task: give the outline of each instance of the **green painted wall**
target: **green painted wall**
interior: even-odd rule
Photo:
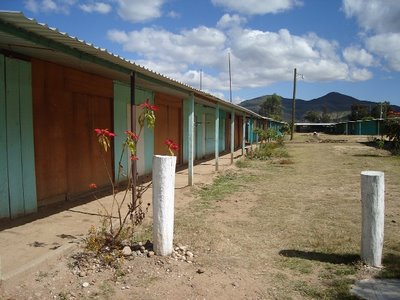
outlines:
[[[189,114],[189,106],[190,108],[189,101],[190,101],[188,97],[187,99],[184,99],[183,104],[183,145],[182,149],[183,159],[183,163],[187,163],[188,161],[188,150],[189,146],[188,135],[188,128],[189,122],[188,124]]]
[[[0,189],[0,217],[13,217],[37,211],[35,166],[33,124],[31,77],[31,67],[30,63],[21,60],[0,56],[1,87],[0,94],[0,113],[1,117],[0,124],[0,151],[2,166],[0,173],[1,182]]]
[[[114,110],[113,114],[114,122],[114,132],[117,134],[114,139],[114,155],[115,181],[123,181],[127,180],[128,164],[128,153],[124,153],[122,160],[121,155],[125,138],[124,131],[128,129],[128,106],[130,102],[130,87],[127,85],[118,82],[114,82]],[[123,169],[119,173],[119,161]]]
[[[205,107],[201,104],[195,103],[195,117],[196,121],[195,130],[195,158],[201,158],[205,146],[205,154],[215,154],[215,108]],[[184,163],[188,163],[188,129],[189,107],[189,98],[184,100],[183,105],[183,159]],[[226,131],[225,133],[226,112],[220,107],[219,120],[219,151],[221,152],[225,151],[225,143]],[[203,132],[203,114],[205,114],[206,123],[204,127],[206,129],[205,133],[206,143],[204,147]]]
[[[125,139],[124,131],[130,128],[130,107],[129,109],[130,101],[130,86],[120,82],[114,82],[114,131],[117,135],[114,140],[114,148],[115,160],[114,164],[116,180],[118,175],[119,163],[123,146]],[[141,134],[140,141],[138,147],[138,153],[139,159],[145,159],[137,163],[141,165],[140,171],[138,170],[140,175],[149,174],[152,170],[152,160],[154,152],[154,129],[149,129],[146,125]],[[154,104],[154,96],[152,92],[142,89],[136,88],[135,90],[136,104],[139,105],[143,103],[147,100],[152,104]],[[126,170],[128,170],[128,153],[125,153],[121,163],[124,169],[124,175],[126,175]],[[138,117],[141,112],[141,108],[137,108],[136,117]],[[126,180],[126,176],[120,177],[120,181]]]
[[[5,60],[4,56],[0,54],[0,167],[0,218],[5,218],[10,216],[9,204],[8,187],[8,171],[7,150],[6,127],[6,105],[5,82]]]
[[[221,152],[225,151],[225,147],[226,129],[226,112],[224,111],[220,108],[219,119],[219,151]]]
[[[144,146],[144,174],[150,174],[152,171],[152,164],[154,153],[154,129],[150,129],[145,125],[143,134]],[[141,104],[148,100],[149,100],[149,103],[154,104],[154,93],[146,90],[136,88],[136,96],[137,104]],[[138,109],[137,116],[142,112]]]

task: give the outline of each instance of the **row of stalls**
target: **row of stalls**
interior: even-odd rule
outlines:
[[[295,123],[296,132],[321,132],[329,134],[357,135],[381,135],[383,127],[383,119],[374,119],[370,120],[363,120],[351,121],[336,123]]]
[[[244,148],[246,143],[255,143],[258,137],[253,132],[254,127],[267,129],[272,121],[246,109],[225,101],[132,63],[101,49],[29,19],[20,13],[0,11],[0,218],[12,218],[37,211],[38,207],[60,201],[67,201],[87,193],[91,182],[101,187],[110,184],[103,164],[94,128],[107,128],[117,134],[110,151],[106,154],[105,163],[116,177],[125,130],[138,127],[139,105],[147,101],[160,107],[156,114],[156,124],[154,130],[145,128],[138,144],[138,156],[137,167],[139,175],[143,177],[151,175],[153,154],[166,154],[165,138],[172,139],[181,146],[177,154],[177,166],[187,165],[189,170],[188,185],[193,183],[193,163],[208,156],[215,157],[215,165],[218,170],[218,160],[220,153],[232,153],[237,149]],[[130,160],[127,155],[122,161],[126,168]]]

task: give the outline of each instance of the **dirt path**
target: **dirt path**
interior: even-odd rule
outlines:
[[[175,242],[188,246],[195,255],[193,264],[166,258],[157,257],[128,259],[121,270],[86,274],[82,277],[72,274],[68,257],[48,268],[37,272],[29,279],[8,288],[3,297],[10,299],[152,299],[327,299],[348,297],[349,284],[356,279],[374,275],[358,263],[360,232],[360,172],[364,170],[384,170],[386,182],[385,259],[390,263],[400,258],[400,184],[400,159],[387,156],[386,152],[358,143],[357,138],[337,137],[348,142],[331,142],[332,137],[322,136],[326,143],[321,143],[309,136],[298,136],[295,143],[286,143],[291,158],[283,163],[278,159],[266,162],[248,161],[240,164],[241,168],[226,169],[213,185],[202,185],[198,183],[196,189],[183,188],[177,197],[175,229]],[[149,233],[145,231],[142,239],[149,237]],[[83,282],[89,282],[89,287],[82,287]],[[202,169],[213,168],[212,163]]]

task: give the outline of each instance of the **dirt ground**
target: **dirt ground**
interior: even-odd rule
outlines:
[[[147,256],[131,257],[125,259],[120,269],[105,269],[98,272],[88,266],[84,273],[77,273],[72,254],[80,251],[79,247],[53,263],[42,267],[23,277],[3,285],[1,295],[3,299],[340,299],[352,298],[348,294],[349,285],[355,280],[377,275],[380,270],[372,270],[359,263],[361,220],[360,185],[360,172],[366,170],[385,171],[385,230],[384,263],[400,259],[400,159],[389,155],[386,151],[366,146],[367,137],[331,136],[322,135],[317,138],[307,134],[298,134],[294,141],[286,143],[290,158],[265,161],[241,161],[221,172],[215,183],[211,184],[212,176],[196,174],[198,182],[194,188],[181,186],[176,189],[175,244],[185,245],[195,255],[191,263],[169,257]],[[150,220],[136,239],[144,241],[151,238]],[[80,224],[80,232],[85,233],[89,228],[89,222]],[[214,169],[212,160],[206,165],[210,170]],[[87,215],[74,215],[74,218],[87,218]]]

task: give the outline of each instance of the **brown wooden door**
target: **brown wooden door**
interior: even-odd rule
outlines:
[[[58,65],[38,60],[32,60],[32,79],[34,123],[35,157],[36,179],[38,204],[41,206],[51,202],[65,200],[88,190],[88,185],[95,182],[99,187],[108,183],[108,177],[105,171],[104,164],[100,156],[99,147],[93,128],[107,128],[112,130],[112,97],[113,93],[112,86],[113,81]],[[112,173],[112,148],[105,156],[106,163]]]
[[[182,164],[182,100],[180,99],[169,96],[162,94],[156,94],[155,99],[155,104],[159,109],[156,113],[156,122],[154,130],[154,154],[165,155],[170,155],[164,142],[167,139],[171,139],[179,145],[179,150],[175,154],[177,157],[177,165]]]

